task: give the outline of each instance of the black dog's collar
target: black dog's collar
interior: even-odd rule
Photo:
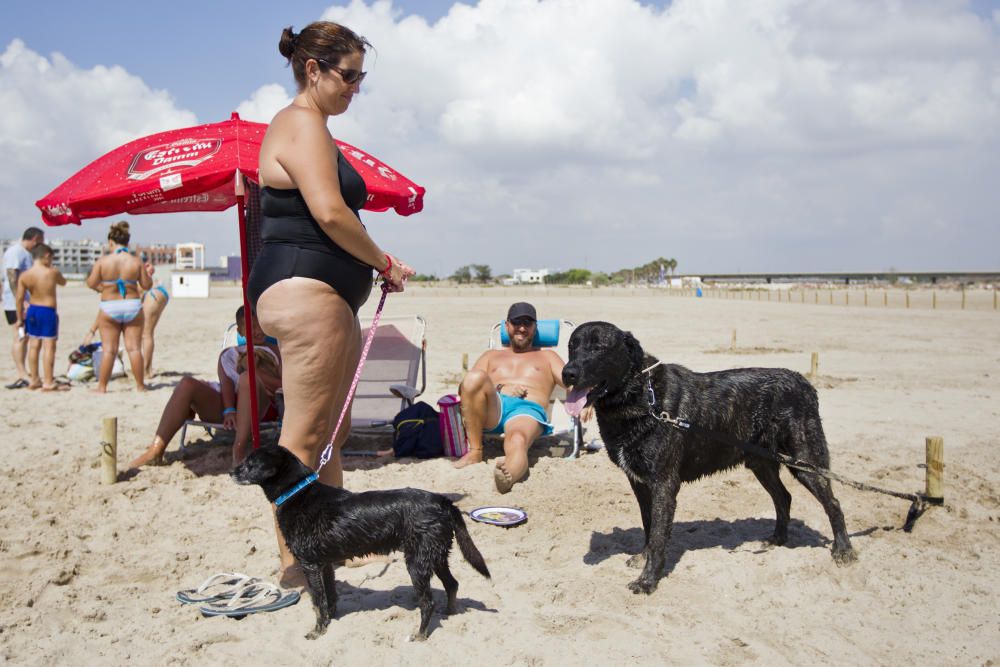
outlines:
[[[275,502],[275,506],[280,506],[304,489],[313,483],[318,479],[318,473],[313,473],[302,480],[291,489],[280,496]]]

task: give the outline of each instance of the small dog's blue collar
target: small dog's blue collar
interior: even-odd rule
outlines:
[[[298,483],[291,489],[280,496],[275,502],[275,506],[280,506],[285,502],[310,485],[318,479],[318,473],[313,473]]]

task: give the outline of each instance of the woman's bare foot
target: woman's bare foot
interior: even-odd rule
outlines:
[[[106,394],[107,392],[107,386],[103,387],[99,386],[89,390],[91,392],[89,393],[100,394]]]
[[[70,386],[66,384],[59,383],[55,383],[51,385],[42,385],[41,389],[44,392],[55,392],[68,391],[70,390]]]
[[[153,444],[144,453],[135,459],[129,464],[129,468],[138,468],[147,465],[163,465],[163,455],[166,447]]]
[[[456,469],[460,469],[476,463],[479,463],[483,461],[482,448],[478,449],[471,449],[459,459],[452,464]]]
[[[31,382],[25,387],[29,390],[36,390],[40,389],[44,385],[39,381],[35,382]]]
[[[498,457],[494,470],[494,479],[496,488],[499,493],[504,494],[509,493],[514,485],[515,481],[510,473],[504,466],[505,461],[505,457]]]

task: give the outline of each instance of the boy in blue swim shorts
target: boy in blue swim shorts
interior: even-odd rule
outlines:
[[[41,389],[45,391],[64,391],[69,389],[68,384],[57,384],[54,379],[54,366],[59,320],[56,308],[56,286],[66,285],[66,280],[58,269],[52,266],[53,250],[41,242],[32,249],[33,266],[21,275],[18,281],[16,299],[16,311],[28,337],[27,368],[29,375],[29,389]],[[44,378],[39,377],[40,356]],[[25,309],[26,294],[30,294],[30,301]]]
[[[535,308],[531,304],[520,302],[510,306],[505,323],[510,344],[507,348],[486,351],[476,362],[463,379],[460,386],[462,416],[470,448],[454,465],[460,469],[483,461],[483,433],[504,433],[504,456],[497,458],[493,473],[496,488],[501,493],[508,493],[514,485],[527,477],[529,465],[527,453],[536,438],[553,432],[546,411],[556,385],[563,386],[562,377],[563,360],[552,350],[534,346],[537,321]]]

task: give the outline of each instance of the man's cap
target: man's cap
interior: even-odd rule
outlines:
[[[507,321],[511,321],[520,318],[529,318],[534,321],[537,321],[536,312],[535,308],[531,304],[524,302],[517,302],[510,306],[507,316]]]

